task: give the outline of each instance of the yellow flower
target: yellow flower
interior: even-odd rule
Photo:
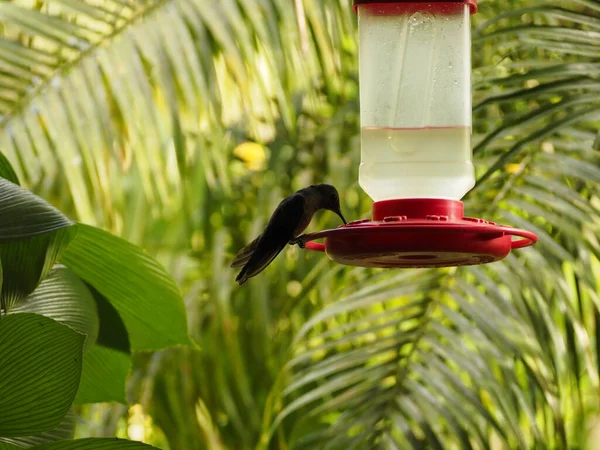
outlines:
[[[508,164],[506,167],[506,172],[510,174],[515,174],[521,171],[522,169],[522,165],[520,164],[516,164],[512,163],[514,164]]]
[[[235,156],[241,159],[249,170],[254,170],[256,171],[265,169],[266,157],[266,150],[263,145],[253,142],[244,142],[236,147],[233,152]]]

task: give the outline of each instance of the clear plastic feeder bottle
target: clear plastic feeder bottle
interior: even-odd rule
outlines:
[[[470,34],[470,1],[378,2],[356,0],[359,26],[359,67],[361,122],[361,162],[359,174],[360,185],[374,201],[410,198],[434,198],[460,200],[473,186],[475,181],[470,142],[471,131]]]

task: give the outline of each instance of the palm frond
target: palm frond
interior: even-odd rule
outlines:
[[[437,442],[463,444],[472,438],[485,448],[489,428],[493,429],[509,448],[527,448],[519,426],[520,397],[514,395],[513,390],[518,392],[519,380],[513,370],[526,356],[543,364],[534,340],[526,338],[529,334],[520,322],[514,306],[501,294],[491,298],[461,278],[456,279],[454,270],[444,274],[433,270],[416,277],[410,272],[394,276],[369,286],[374,289],[385,285],[385,300],[381,295],[358,292],[340,300],[325,309],[299,336],[298,354],[288,365],[294,374],[285,393],[289,398],[276,423],[306,405],[313,405],[305,420],[323,418],[322,428],[315,435],[302,433],[297,445],[316,448],[374,448],[388,441],[401,445],[421,446]],[[311,427],[297,426],[305,432]]]
[[[2,137],[0,144],[27,185],[46,187],[45,193],[70,193],[77,216],[85,222],[107,225],[118,231],[123,227],[122,214],[134,202],[131,190],[119,180],[124,177],[143,186],[143,201],[155,218],[179,210],[184,187],[179,176],[199,165],[216,167],[219,182],[230,189],[222,164],[234,144],[225,134],[241,120],[247,123],[241,131],[249,139],[272,139],[275,120],[280,120],[292,142],[297,134],[296,93],[313,104],[320,92],[319,80],[327,80],[323,86],[327,95],[339,95],[339,58],[333,58],[334,46],[323,28],[323,7],[315,3],[300,29],[277,1],[266,5],[231,1],[207,4],[196,0],[166,0],[158,2],[74,2],[63,0],[46,2],[41,10],[5,1],[0,8],[0,19],[9,24],[0,43],[0,57],[5,68],[0,106]],[[297,48],[302,28],[321,36],[315,41],[304,39],[302,48]],[[346,28],[351,10],[335,18],[336,27]],[[293,50],[283,55],[278,49],[283,45]],[[60,186],[66,180],[67,192]]]

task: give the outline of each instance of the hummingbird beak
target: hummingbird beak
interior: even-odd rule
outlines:
[[[338,211],[334,211],[342,220],[345,226],[347,223],[347,222],[342,214],[340,210],[336,210]]]

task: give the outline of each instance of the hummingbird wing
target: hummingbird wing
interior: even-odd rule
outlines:
[[[230,267],[235,268],[243,267],[249,260],[254,252],[262,235],[262,234],[255,239],[251,242],[245,246],[236,254]]]
[[[294,238],[294,234],[303,218],[305,211],[306,202],[303,196],[299,194],[293,194],[282,201],[273,214],[262,235],[257,238],[257,242],[253,251],[247,262],[236,278],[236,281],[241,285],[250,278],[256,275],[264,270],[286,246],[290,240]],[[253,246],[251,242],[247,247]]]

